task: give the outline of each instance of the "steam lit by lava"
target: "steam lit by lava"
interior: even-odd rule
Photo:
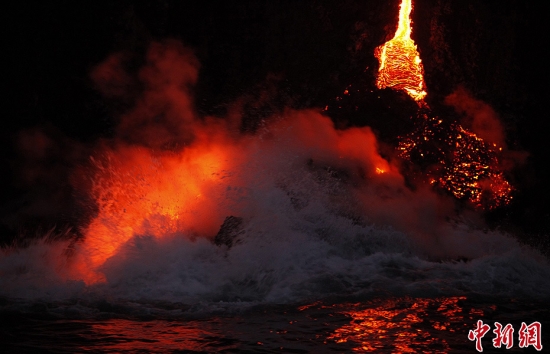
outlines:
[[[95,202],[90,221],[82,230],[85,238],[76,244],[70,279],[82,279],[87,284],[109,281],[109,276],[104,270],[110,263],[131,256],[129,249],[143,237],[152,238],[159,242],[173,238],[214,238],[226,217],[230,215],[246,216],[254,202],[249,192],[253,185],[268,183],[273,177],[277,162],[285,166],[298,158],[299,165],[312,161],[317,165],[349,170],[351,165],[359,178],[369,178],[379,182],[401,180],[396,168],[379,155],[374,133],[367,127],[336,130],[330,119],[313,110],[294,111],[286,110],[283,118],[266,123],[266,133],[250,137],[239,132],[242,117],[238,114],[219,117],[200,116],[194,111],[190,90],[198,76],[198,63],[193,54],[179,43],[168,41],[164,43],[154,43],[150,46],[145,65],[135,74],[143,89],[135,99],[135,107],[121,116],[116,139],[104,141],[98,145],[88,164],[75,173],[74,187]],[[92,76],[106,95],[115,94],[122,96],[126,93],[111,89],[121,87],[121,78],[129,77],[124,68],[124,56],[114,55],[98,66]],[[275,184],[286,185],[276,179]]]
[[[102,159],[92,159],[92,165],[95,170],[90,193],[96,200],[99,212],[85,230],[87,238],[82,248],[88,259],[81,265],[86,267],[78,270],[90,283],[103,280],[101,274],[93,272],[135,235],[147,234],[156,237],[172,234],[183,229],[189,229],[204,233],[215,233],[215,228],[210,230],[211,220],[219,220],[222,216],[217,215],[216,199],[208,192],[218,186],[230,155],[236,156],[231,147],[205,143],[199,143],[179,154],[171,153],[154,153],[145,148],[124,146],[105,152]],[[217,190],[213,194],[221,193]]]
[[[378,59],[380,63],[378,76],[376,84],[379,89],[388,87],[398,90],[405,90],[415,101],[422,101],[427,94],[424,88],[423,68],[420,57],[415,44],[411,37],[411,24],[410,15],[412,8],[412,0],[403,0],[400,7],[398,28],[393,39],[375,49],[375,55]]]
[[[183,232],[188,237],[213,237],[226,216],[239,212],[239,206],[223,204],[220,200],[237,186],[249,185],[251,181],[235,172],[244,170],[254,159],[254,151],[278,151],[282,148],[266,137],[248,138],[239,135],[240,118],[198,117],[194,110],[190,92],[198,77],[198,63],[195,57],[179,43],[153,44],[147,56],[147,64],[137,73],[143,89],[134,109],[120,118],[119,134],[123,139],[101,147],[92,160],[86,178],[90,181],[86,192],[95,200],[96,209],[91,221],[84,229],[85,241],[79,246],[80,254],[71,277],[90,283],[106,281],[102,268],[114,255],[124,255],[124,246],[140,235],[158,238]],[[512,188],[505,178],[499,163],[502,147],[486,141],[472,132],[455,123],[450,124],[432,115],[425,101],[423,69],[415,44],[411,39],[410,11],[412,7],[411,0],[402,0],[398,29],[393,39],[375,50],[380,63],[377,85],[407,92],[419,105],[415,131],[403,138],[398,147],[400,156],[422,168],[427,180],[433,185],[446,190],[459,199],[469,201],[478,207],[492,208],[509,203]],[[283,150],[293,147],[293,155],[302,150],[315,156],[303,156],[303,161],[311,159],[320,164],[338,168],[336,160],[349,168],[351,163],[359,163],[358,176],[395,184],[403,180],[396,168],[378,154],[375,136],[369,127],[335,130],[329,118],[313,111],[285,112],[286,119],[269,124],[270,135],[277,136],[278,141],[287,141]],[[125,75],[122,71],[121,56],[114,56],[98,67],[94,78],[106,94],[124,94],[112,89],[123,86]]]
[[[438,118],[434,117],[424,99],[428,93],[424,90],[423,66],[416,45],[410,37],[412,30],[410,16],[412,8],[412,0],[402,0],[400,7],[398,28],[393,39],[375,49],[375,55],[380,63],[376,85],[380,90],[387,87],[397,90],[404,90],[412,98],[419,103],[420,108],[415,130],[403,138],[398,147],[400,157],[431,169],[427,173],[431,183],[447,190],[458,199],[470,201],[474,206],[489,209],[508,204],[511,200],[512,187],[506,179],[499,163],[499,159],[502,155],[503,147],[486,141],[471,131],[458,124],[449,124]]]

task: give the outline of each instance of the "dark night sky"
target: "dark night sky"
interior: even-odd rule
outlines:
[[[195,93],[198,110],[205,114],[223,114],[225,107],[239,97],[274,87],[273,106],[324,107],[350,83],[373,89],[377,62],[373,55],[374,48],[393,36],[399,0],[289,1],[152,1],[134,2],[125,0],[115,2],[99,1],[19,3],[9,11],[5,47],[7,92],[1,141],[3,173],[1,214],[12,214],[34,198],[47,198],[48,193],[58,193],[51,178],[25,185],[19,178],[23,158],[17,146],[17,136],[23,130],[38,129],[61,141],[59,150],[70,148],[72,143],[85,145],[111,134],[122,106],[104,99],[95,89],[89,77],[90,70],[112,53],[122,51],[140,57],[151,41],[170,38],[179,40],[194,50],[201,63],[200,77]],[[527,164],[515,173],[520,189],[516,203],[493,216],[535,233],[547,230],[550,208],[546,206],[550,193],[546,183],[550,177],[545,167],[549,153],[544,121],[547,114],[544,81],[547,75],[543,44],[547,42],[542,26],[544,6],[518,0],[497,1],[451,0],[414,0],[413,31],[424,64],[430,106],[444,113],[443,98],[459,85],[467,87],[475,97],[489,103],[500,115],[507,130],[510,147],[531,153]],[[340,125],[370,125],[384,137],[393,131],[379,121],[368,122],[363,114],[336,123]],[[407,108],[382,111],[374,102],[372,110],[381,117],[408,115]],[[244,121],[254,127],[254,117],[268,114],[271,108],[251,107],[251,118]],[[55,156],[41,165],[58,169],[69,161]],[[52,207],[52,213],[63,213],[63,207]],[[373,98],[365,95],[364,101],[366,108]]]

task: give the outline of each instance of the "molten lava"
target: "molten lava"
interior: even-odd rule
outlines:
[[[444,166],[443,173],[439,180],[440,185],[450,191],[456,198],[468,200],[478,207],[492,208],[508,204],[511,200],[512,187],[499,169],[498,155],[494,147],[473,133],[458,125],[455,130],[459,133],[455,136],[455,144],[456,148],[451,156],[451,161]]]
[[[410,37],[412,30],[410,16],[412,8],[412,0],[402,0],[400,7],[398,27],[394,38],[374,50],[380,64],[376,85],[380,90],[387,87],[397,90],[402,90],[419,103],[420,108],[414,131],[401,139],[398,147],[399,155],[409,161],[413,161],[425,171],[432,185],[445,189],[460,200],[467,200],[477,207],[489,209],[508,204],[511,200],[512,187],[506,179],[500,167],[499,159],[502,154],[503,147],[486,141],[481,137],[458,124],[448,124],[433,115],[424,100],[427,94],[424,88],[423,67],[416,45]],[[464,92],[460,95],[454,95],[453,99],[464,98]]]
[[[484,209],[492,209],[509,204],[512,199],[513,188],[507,180],[500,166],[500,162],[503,152],[502,147],[489,143],[457,123],[449,123],[431,115],[429,111],[419,112],[414,131],[402,138],[398,146],[399,156],[408,161],[414,162],[424,170],[432,185],[446,190],[458,199],[468,201],[476,207]]]
[[[393,39],[376,48],[375,55],[380,63],[378,76],[376,84],[379,89],[388,87],[397,90],[403,90],[416,101],[422,101],[427,94],[424,89],[423,68],[421,60],[416,45],[410,36],[412,31],[411,26],[410,14],[412,9],[412,0],[402,0],[400,7],[398,27]]]

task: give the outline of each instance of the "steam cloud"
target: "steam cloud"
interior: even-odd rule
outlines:
[[[461,86],[445,98],[445,103],[454,107],[460,113],[464,114],[463,125],[472,131],[487,142],[494,143],[501,147],[506,147],[505,136],[504,130],[496,112],[489,105],[482,101],[474,98],[464,87]]]
[[[511,247],[516,244],[507,238],[459,230],[447,221],[456,216],[451,198],[437,194],[427,187],[409,188],[394,161],[383,158],[379,153],[376,137],[369,127],[336,130],[330,119],[316,110],[287,110],[268,119],[263,127],[253,135],[240,133],[241,117],[233,113],[225,117],[198,116],[193,103],[192,88],[199,78],[199,63],[191,51],[175,40],[151,44],[145,62],[135,75],[125,70],[128,57],[116,53],[96,67],[91,76],[97,86],[108,98],[133,99],[133,107],[120,116],[115,137],[97,142],[89,162],[74,169],[71,178],[74,190],[94,201],[90,220],[81,226],[82,240],[57,245],[52,253],[45,244],[35,245],[32,252],[50,255],[39,257],[44,264],[31,270],[57,280],[82,281],[89,285],[104,282],[118,284],[123,281],[119,274],[128,274],[128,264],[135,264],[136,254],[160,257],[173,245],[191,258],[202,252],[217,252],[211,242],[227,215],[242,217],[247,224],[249,246],[260,239],[275,250],[264,257],[273,258],[273,253],[290,251],[277,246],[277,240],[264,240],[262,234],[286,240],[311,224],[315,234],[329,242],[340,242],[332,229],[354,232],[375,226],[388,233],[387,246],[396,250],[407,250],[427,259],[475,258],[487,251]],[[472,129],[485,139],[504,145],[503,130],[490,107],[472,98],[462,89],[447,98],[447,102],[470,117]],[[31,134],[21,139],[22,149],[38,156],[51,145],[47,137]],[[9,252],[0,258],[0,269],[7,275],[26,261]],[[60,257],[61,249],[69,250],[70,257]],[[27,142],[42,141],[41,148]],[[294,214],[307,221],[294,222]],[[332,214],[332,224],[322,219]],[[297,249],[296,241],[288,241]]]
[[[445,103],[451,106],[459,113],[463,115],[462,121],[462,125],[473,132],[478,136],[491,144],[496,144],[497,147],[502,148],[503,154],[500,163],[503,170],[508,171],[525,163],[528,153],[524,151],[510,150],[507,145],[505,131],[500,118],[496,111],[488,104],[478,99],[474,98],[470,92],[461,85],[456,90],[445,98]]]

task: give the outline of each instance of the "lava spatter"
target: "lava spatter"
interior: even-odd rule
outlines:
[[[402,138],[398,146],[398,153],[401,158],[419,165],[426,173],[431,184],[446,190],[459,200],[467,200],[476,207],[490,209],[508,204],[512,199],[513,188],[506,179],[499,162],[504,147],[486,141],[475,133],[456,123],[448,123],[433,114],[424,99],[426,95],[422,63],[416,45],[410,36],[412,31],[410,15],[412,8],[412,0],[402,0],[400,7],[398,27],[394,37],[374,50],[380,64],[376,84],[379,89],[388,88],[405,92],[418,103],[419,107],[414,130]]]

